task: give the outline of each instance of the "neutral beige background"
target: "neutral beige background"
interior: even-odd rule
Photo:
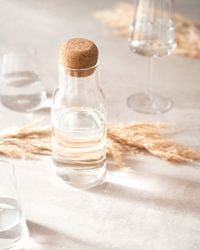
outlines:
[[[104,185],[89,191],[75,190],[67,186],[54,175],[50,158],[46,157],[36,161],[15,161],[22,201],[27,218],[32,240],[24,249],[37,250],[41,249],[56,250],[60,249],[79,250],[112,250],[200,250],[200,166],[186,164],[182,166],[176,166],[151,157],[144,157],[130,159],[125,170],[118,170],[109,162],[109,174]],[[43,82],[50,95],[57,85],[57,61],[59,44],[64,40],[76,36],[86,37],[96,42],[100,51],[101,82],[108,101],[108,120],[113,122],[148,121],[159,121],[168,122],[176,125],[176,129],[171,131],[174,138],[180,141],[200,148],[200,61],[177,56],[173,56],[156,60],[154,64],[154,89],[174,99],[174,108],[169,112],[163,115],[151,116],[138,114],[128,109],[126,105],[126,98],[131,94],[144,89],[147,61],[143,58],[130,53],[126,39],[112,36],[110,29],[93,18],[92,13],[97,10],[111,7],[119,1],[71,0],[41,0],[0,0],[0,46],[2,47],[10,43],[18,43],[31,44],[38,49],[38,62],[41,72]],[[25,116],[14,113],[0,107],[1,128],[23,124],[33,119],[40,114]],[[200,1],[178,0],[176,4],[176,10],[181,13],[200,21]],[[49,113],[42,113],[47,123],[49,119]]]

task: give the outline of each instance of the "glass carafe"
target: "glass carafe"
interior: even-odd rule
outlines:
[[[105,164],[106,156],[106,102],[98,81],[98,65],[85,69],[69,69],[60,64],[59,69],[59,87],[55,92],[53,97],[52,114],[52,150],[53,160],[58,175],[62,177],[66,182],[74,186],[84,188],[88,188],[97,184],[101,183],[104,179],[106,172]]]

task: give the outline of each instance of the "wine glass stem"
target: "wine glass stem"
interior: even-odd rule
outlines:
[[[145,94],[147,98],[151,101],[153,101],[152,92],[152,67],[153,59],[154,58],[150,57],[148,59],[148,75],[147,73],[148,77],[147,84]]]

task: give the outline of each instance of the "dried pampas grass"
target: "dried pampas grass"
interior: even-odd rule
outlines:
[[[176,30],[177,48],[175,53],[193,58],[200,58],[200,25],[195,23],[189,19],[180,15],[176,14],[175,16]],[[121,36],[128,37],[128,27],[131,21],[133,13],[133,5],[126,3],[119,3],[112,9],[102,10],[94,13],[94,16],[99,20],[107,24],[111,27],[115,29],[116,33]]]
[[[107,154],[112,157],[118,165],[123,165],[123,159],[126,154],[135,154],[148,153],[164,160],[170,161],[178,163],[189,162],[200,159],[200,152],[183,145],[178,144],[169,139],[162,132],[162,130],[169,126],[165,124],[151,123],[136,123],[138,124],[120,125],[108,125],[107,134],[108,139],[107,144]],[[36,124],[32,124],[21,129],[2,132],[0,138],[0,153],[9,157],[29,159],[35,158],[36,155],[51,155],[51,127],[41,127]]]
[[[48,155],[52,154],[51,153],[51,131],[50,127],[40,127],[35,123],[18,130],[14,129],[12,129],[8,131],[1,132],[0,139],[0,153],[7,156],[15,158],[31,159],[35,158],[35,155],[43,154]]]
[[[200,159],[200,152],[197,151],[187,146],[176,143],[162,134],[162,129],[169,127],[165,124],[141,123],[137,123],[139,124],[134,124],[122,126],[114,126],[112,125],[108,127],[108,137],[112,141],[108,145],[108,151],[113,157],[117,162],[123,162],[123,154],[126,153],[138,154],[139,153],[148,153],[152,155],[160,158],[163,160],[169,161],[177,163],[190,162]]]

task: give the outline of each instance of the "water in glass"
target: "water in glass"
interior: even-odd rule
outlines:
[[[24,220],[22,216],[22,213],[20,205],[19,205],[17,200],[10,198],[8,198],[0,197],[0,249],[7,249],[8,245],[10,249],[10,247],[15,244],[15,242],[22,238],[24,233],[23,234],[24,228]]]
[[[88,108],[82,108],[78,108],[64,109],[57,112],[55,118],[53,130],[53,137],[52,139],[54,147],[54,160],[58,165],[63,164],[68,164],[68,166],[75,167],[79,168],[80,167],[92,168],[103,165],[105,161],[105,117],[99,111]]]
[[[38,72],[38,69],[35,57],[36,57],[35,53],[31,50],[24,48],[6,49],[3,55],[2,61],[1,76],[0,80],[1,80],[0,90],[1,94],[1,101],[3,105],[12,110],[20,112],[30,112],[35,109],[41,106],[42,102],[46,99],[46,93]]]

